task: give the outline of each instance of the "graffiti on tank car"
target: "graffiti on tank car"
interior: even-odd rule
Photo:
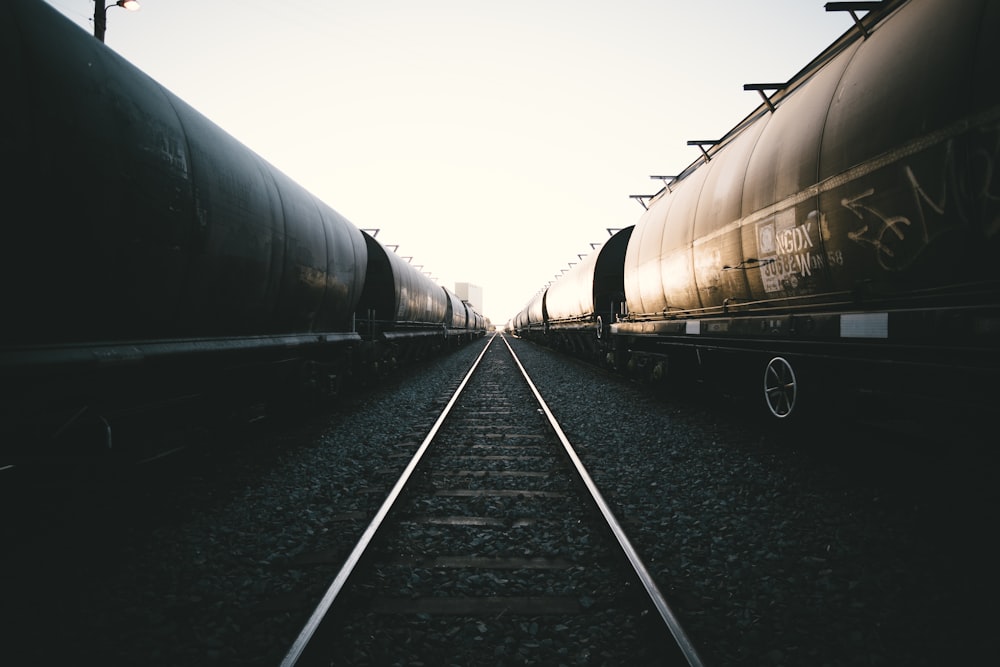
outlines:
[[[947,143],[941,182],[941,194],[936,198],[931,195],[910,166],[905,167],[906,176],[912,188],[921,219],[926,220],[929,212],[980,230],[985,238],[991,238],[1000,233],[1000,181],[997,177],[997,159],[1000,154],[1000,125],[991,124],[971,133],[967,141],[951,140]]]
[[[906,241],[908,229],[912,224],[911,220],[904,216],[889,216],[863,201],[876,193],[873,187],[852,198],[843,198],[840,203],[864,223],[861,227],[847,233],[847,238],[858,244],[869,245],[875,249],[877,261],[882,268],[888,271],[897,271],[905,268],[912,259],[911,254],[904,251],[903,243]]]
[[[772,218],[757,224],[757,237],[761,276],[766,292],[791,291],[799,289],[803,281],[835,260],[822,251],[821,236],[821,219],[817,211],[811,211],[801,223],[796,220],[794,209],[788,209],[777,214]],[[843,262],[841,255],[839,263]]]
[[[998,180],[997,157],[1000,152],[1000,126],[982,127],[965,140],[949,140],[943,146],[943,158],[936,165],[937,176],[927,176],[928,166],[919,171],[910,164],[903,164],[901,168],[912,195],[904,215],[891,215],[873,206],[876,189],[871,188],[853,197],[841,199],[841,203],[860,221],[860,226],[846,234],[849,240],[873,249],[879,266],[886,271],[900,271],[909,267],[936,238],[961,228],[977,231],[985,240],[1000,234],[1000,184]],[[905,200],[896,200],[895,204],[903,204]]]
[[[907,165],[904,170],[906,176],[913,189],[919,207],[926,206],[939,215],[944,213],[947,202],[947,190],[942,192],[940,203],[935,201],[925,190],[921,185],[911,167]]]

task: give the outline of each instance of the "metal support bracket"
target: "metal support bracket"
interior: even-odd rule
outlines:
[[[765,91],[779,91],[785,89],[788,84],[780,83],[753,83],[749,84],[744,84],[743,89],[746,91],[754,90],[758,92],[772,114],[776,108],[769,95],[766,94]]]
[[[866,40],[869,36],[869,32],[856,13],[859,11],[872,12],[882,7],[884,3],[880,0],[876,1],[858,2],[827,2],[824,7],[826,11],[846,11],[850,13],[856,25],[863,35]]]
[[[706,146],[713,146],[718,144],[719,140],[689,140],[686,145],[693,146],[698,146],[700,149],[704,157],[706,162],[709,162],[711,159],[705,147]]]
[[[651,199],[654,195],[629,195],[629,199],[630,198],[637,200],[642,206],[645,210],[649,210],[645,200]]]
[[[662,180],[668,192],[672,192],[671,187],[674,181],[676,181],[677,177],[673,175],[651,175],[649,179],[658,180]]]

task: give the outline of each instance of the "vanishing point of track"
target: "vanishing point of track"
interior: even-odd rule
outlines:
[[[283,665],[342,664],[477,664],[529,661],[536,664],[599,662],[699,666],[701,660],[527,373],[502,334],[491,338],[418,448],[286,656]]]

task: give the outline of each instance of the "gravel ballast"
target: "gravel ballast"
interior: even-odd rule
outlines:
[[[709,665],[911,665],[978,664],[984,656],[995,655],[999,644],[991,629],[997,615],[978,603],[984,591],[996,592],[996,576],[989,562],[989,529],[997,520],[996,471],[971,442],[924,441],[837,421],[837,416],[783,434],[762,426],[722,399],[707,405],[652,397],[641,387],[597,374],[581,386],[580,377],[595,373],[546,350],[515,340],[513,346],[619,517],[625,521],[636,546]]]
[[[648,389],[522,341],[508,337],[708,665],[910,665],[971,664],[999,648],[990,631],[997,613],[972,604],[996,599],[989,538],[997,519],[993,467],[963,442],[913,444],[856,427],[816,424],[785,438],[766,431],[721,400],[705,404],[651,395]],[[337,569],[406,462],[396,445],[420,439],[481,347],[479,343],[419,365],[414,372],[353,398],[351,407],[289,427],[256,423],[240,435],[241,446],[186,459],[169,481],[118,486],[110,496],[69,505],[41,554],[26,555],[29,543],[6,553],[5,644],[19,659],[11,664],[57,664],[89,660],[108,665],[278,665]]]

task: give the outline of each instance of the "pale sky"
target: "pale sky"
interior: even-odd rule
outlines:
[[[761,98],[742,89],[744,83],[786,81],[853,24],[848,14],[824,12],[824,0],[373,0],[143,0],[140,12],[109,8],[106,44],[360,227],[381,229],[377,237],[448,288],[465,281],[483,287],[483,314],[499,325],[514,316],[540,288],[608,235],[606,229],[633,225],[644,211],[630,194],[653,194],[663,185],[649,175],[678,173],[701,154],[686,140],[719,138],[757,106]],[[93,0],[46,0],[92,35]]]

